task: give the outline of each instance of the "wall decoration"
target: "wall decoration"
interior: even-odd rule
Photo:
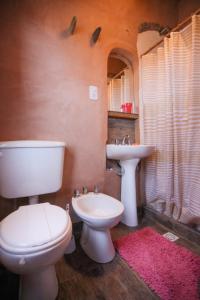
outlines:
[[[70,23],[70,24],[67,29],[62,32],[61,35],[63,38],[70,37],[68,36],[73,35],[76,28],[77,22],[77,17],[75,16],[74,15]]]
[[[96,43],[100,35],[102,28],[101,27],[97,27],[93,33],[91,37],[90,44],[92,46]]]

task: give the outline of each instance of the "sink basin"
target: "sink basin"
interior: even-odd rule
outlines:
[[[144,158],[152,154],[155,148],[154,146],[144,145],[123,145],[108,144],[106,147],[107,158],[109,159],[118,160],[122,169],[121,186],[121,201],[124,206],[124,212],[122,216],[122,222],[128,226],[134,227],[138,225],[137,211],[136,190],[135,178],[136,176],[136,167],[139,161]]]
[[[136,158],[138,158],[140,159],[148,156],[153,152],[154,148],[153,146],[143,145],[122,145],[108,144],[107,146],[106,144],[107,150],[107,158],[111,159],[125,161],[123,160],[128,160]]]

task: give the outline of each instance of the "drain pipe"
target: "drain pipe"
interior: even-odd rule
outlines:
[[[72,231],[72,234],[71,239],[69,243],[65,249],[64,255],[65,254],[69,254],[73,253],[76,249],[76,244],[75,239]],[[70,205],[68,202],[66,205],[66,211],[69,215],[70,217]]]
[[[33,195],[35,196],[29,196],[28,201],[29,199],[29,204],[31,205],[40,203],[39,202],[39,196],[37,195]]]
[[[114,161],[116,162],[112,162],[112,167],[108,168],[107,169],[107,170],[112,171],[116,172],[114,173],[117,174],[119,176],[123,176],[125,174],[125,170],[123,166],[122,167],[118,161]],[[139,162],[136,168],[137,171],[139,171],[141,167],[141,163]]]
[[[124,167],[121,167],[119,162],[115,162],[115,164],[114,162],[111,168],[108,168],[108,170],[113,171],[119,176],[123,176],[125,172]]]

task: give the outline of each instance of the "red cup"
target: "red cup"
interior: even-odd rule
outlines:
[[[123,112],[130,113],[132,112],[132,103],[128,103],[128,102],[124,104],[123,103],[121,107],[122,107]]]
[[[125,104],[122,104],[121,107],[122,112],[125,112]]]

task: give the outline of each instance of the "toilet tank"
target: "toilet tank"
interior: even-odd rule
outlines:
[[[6,198],[15,198],[32,196],[55,192],[61,188],[62,182],[64,158],[65,143],[52,141],[33,141],[28,140],[24,141],[18,141],[0,142],[0,195]]]

